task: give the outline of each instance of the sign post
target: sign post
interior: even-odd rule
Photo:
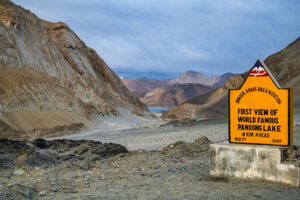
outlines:
[[[211,176],[218,177],[229,177],[247,179],[259,179],[288,184],[294,186],[300,187],[300,164],[296,162],[284,163],[284,155],[287,150],[294,150],[290,148],[293,144],[293,132],[292,89],[287,89],[281,88],[263,62],[258,60],[251,69],[245,81],[239,89],[233,89],[229,90],[229,143],[214,143],[210,144],[210,165],[209,172]]]
[[[261,144],[285,146],[293,146],[293,135],[292,90],[291,88],[285,89],[281,88],[263,62],[258,60],[250,71],[246,79],[240,89],[233,89],[229,90],[229,142],[232,143],[255,144]]]

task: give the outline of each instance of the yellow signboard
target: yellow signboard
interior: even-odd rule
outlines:
[[[273,77],[270,72],[262,61],[258,60],[248,75],[248,76],[240,89],[235,89],[229,90],[229,143],[262,144],[286,146],[293,146],[292,121],[293,121],[292,108],[292,89],[282,89]]]

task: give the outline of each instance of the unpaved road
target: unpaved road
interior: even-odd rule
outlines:
[[[92,140],[98,141],[106,143],[115,143],[120,144],[126,147],[129,151],[141,149],[146,150],[158,150],[169,144],[179,141],[192,142],[197,138],[203,136],[207,137],[211,142],[219,142],[228,141],[228,122],[223,121],[219,122],[209,121],[199,123],[197,126],[185,127],[158,127],[142,128],[122,130],[104,131],[98,131],[88,132],[72,135],[60,137],[60,139],[68,139],[79,140],[83,139]],[[298,114],[295,118],[294,135],[294,145],[300,145],[300,117]]]
[[[146,150],[156,150],[160,149],[169,144],[179,141],[191,142],[198,138],[202,136],[206,136],[209,140],[213,142],[217,142],[226,141],[228,138],[228,122],[204,122],[199,125],[188,127],[155,127],[134,129],[111,131],[107,131],[103,132],[99,131],[89,132],[82,133],[68,136],[60,137],[60,139],[66,139],[79,140],[83,139],[99,141],[106,143],[115,143],[120,144],[126,147],[129,151],[141,149]]]

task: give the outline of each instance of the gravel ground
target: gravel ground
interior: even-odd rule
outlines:
[[[179,127],[165,126],[160,127],[156,126],[152,127],[119,130],[105,131],[99,131],[87,132],[68,136],[60,137],[60,139],[67,139],[78,140],[85,139],[104,142],[110,142],[120,144],[126,147],[129,151],[141,149],[146,150],[158,150],[169,144],[179,141],[192,142],[197,138],[203,136],[207,137],[212,142],[224,142],[228,141],[228,122],[224,121],[205,121],[199,123],[195,126],[186,127],[188,126]],[[300,115],[296,115],[294,122],[294,145],[300,145]]]
[[[300,199],[300,188],[291,187],[286,185],[256,180],[249,181],[234,179],[217,179],[209,176],[209,142],[208,138],[214,142],[227,140],[227,122],[216,123],[206,122],[194,127],[169,127],[161,128],[157,127],[118,131],[112,131],[108,134],[98,133],[87,135],[83,139],[93,139],[105,142],[114,142],[124,144],[130,152],[124,147],[114,144],[104,144],[92,141],[61,141],[57,140],[44,142],[44,140],[30,141],[20,144],[16,144],[5,141],[0,149],[0,199],[100,199],[239,199]],[[295,144],[299,142],[300,125],[295,124],[294,128]],[[80,134],[71,137],[75,139],[80,139],[84,137]]]
[[[119,130],[105,131],[107,132],[100,131],[96,131],[83,133],[61,137],[58,139],[67,139],[78,140],[85,139],[104,142],[110,142],[120,144],[126,147],[129,151],[142,149],[145,150],[158,150],[169,144],[179,141],[192,142],[197,138],[202,136],[206,136],[210,141],[215,142],[228,141],[228,122],[222,122],[214,123],[216,122],[206,121],[208,122],[203,122],[196,126],[186,127],[174,127],[170,126],[156,127],[151,127],[131,129]]]
[[[35,161],[35,166],[18,167],[1,169],[0,174],[0,199],[7,199],[83,199],[198,199],[291,199],[299,199],[300,195],[300,188],[290,187],[286,185],[278,184],[262,181],[247,181],[232,179],[218,179],[209,177],[209,147],[210,141],[205,137],[200,137],[194,143],[177,142],[166,147],[158,151],[146,151],[142,150],[125,153],[119,152],[117,155],[102,159],[79,159],[86,155],[90,155],[90,149],[86,151],[81,148],[71,146],[72,152],[81,155],[76,158],[72,157],[71,161],[67,160],[58,164],[48,166],[43,160],[42,165],[37,166]],[[70,151],[64,145],[59,151],[65,156],[64,151]],[[99,149],[98,147],[93,144],[91,149]]]

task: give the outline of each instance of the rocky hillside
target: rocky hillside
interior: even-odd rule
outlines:
[[[168,88],[164,89],[162,89],[158,88],[152,91],[147,93],[142,99],[141,97],[141,101],[150,107],[165,107],[170,108],[176,106],[177,106],[182,103],[199,95],[204,94],[214,89],[212,86],[205,85],[199,84],[187,83],[189,84],[176,84]]]
[[[29,11],[22,8],[7,0],[0,0],[0,138],[20,139],[44,135],[48,136],[56,132],[69,133],[88,125],[94,116],[118,115],[118,108],[128,109],[137,115],[142,115],[148,111],[146,106],[126,88],[118,77],[106,64],[93,49],[89,48],[66,24],[60,22],[54,23],[42,20]]]
[[[246,77],[247,72],[243,74],[235,76],[230,78],[221,88],[216,89],[210,93],[199,96],[167,111],[163,114],[163,118],[179,118],[177,119],[190,118],[200,117],[207,118],[227,118],[228,104],[228,89],[239,88],[243,82]],[[300,38],[299,38],[284,48],[284,49],[270,56],[264,61],[267,66],[270,70],[280,85],[285,88],[289,87],[293,88],[294,92],[294,113],[300,113]]]

